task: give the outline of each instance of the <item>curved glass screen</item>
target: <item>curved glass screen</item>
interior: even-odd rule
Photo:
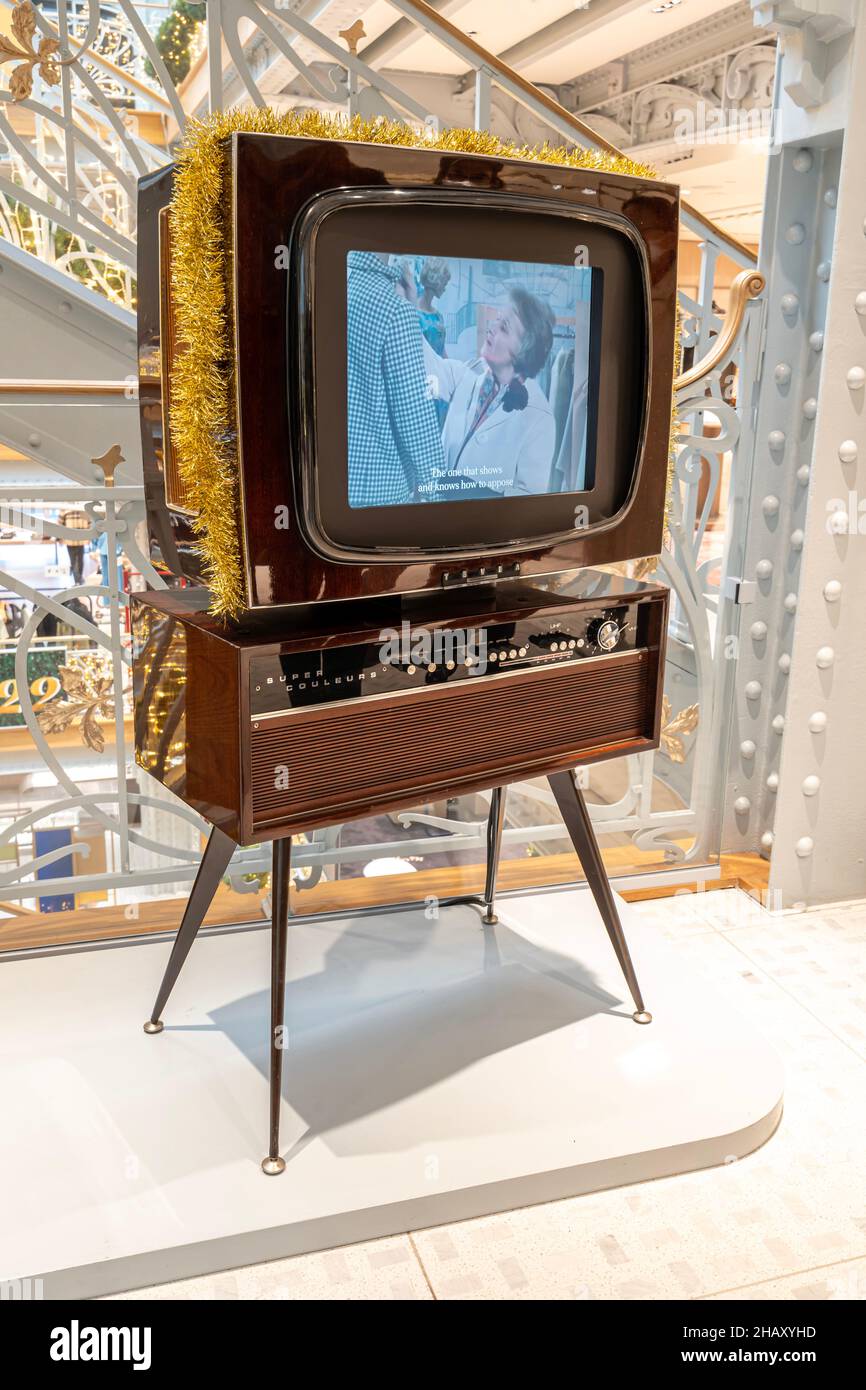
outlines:
[[[600,336],[603,271],[596,267],[352,248],[346,255],[348,498],[350,508],[485,500],[589,491],[594,485]]]

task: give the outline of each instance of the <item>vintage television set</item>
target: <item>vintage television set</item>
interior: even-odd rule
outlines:
[[[230,170],[221,215],[230,250],[225,267],[231,418],[219,446],[236,472],[240,607],[250,612],[299,604],[404,593],[516,575],[530,578],[659,552],[669,456],[674,347],[678,190],[658,181],[590,169],[454,151],[239,132],[226,140]],[[208,530],[190,460],[178,455],[171,369],[185,346],[177,327],[175,225],[167,210],[176,173],[168,168],[141,181],[139,297],[142,426],[153,560],[170,574],[202,579],[201,530]]]
[[[140,182],[139,279],[140,401],[151,556],[168,587],[133,597],[135,733],[137,761],[210,823],[211,834],[146,1031],[162,1031],[162,1010],[236,845],[273,840],[269,1175],[283,1171],[279,1132],[292,833],[491,788],[483,921],[491,927],[507,784],[547,775],[626,978],[637,1023],[649,1022],[584,799],[573,775],[574,766],[656,747],[659,736],[668,591],[591,568],[660,551],[670,450],[676,326],[677,189],[633,174],[464,149],[223,129],[202,162],[149,175]]]

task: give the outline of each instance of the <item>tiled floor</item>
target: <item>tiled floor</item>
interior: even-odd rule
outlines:
[[[136,1292],[128,1297],[247,1299],[662,1299],[669,1298],[866,1299],[866,903],[793,915],[770,915],[737,890],[649,902],[636,906],[735,1007],[758,1023],[784,1059],[787,1076],[785,1113],[779,1131],[760,1151],[728,1166],[330,1251]]]

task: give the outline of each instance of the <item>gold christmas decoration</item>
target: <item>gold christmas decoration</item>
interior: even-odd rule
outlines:
[[[677,715],[672,718],[672,707],[669,697],[664,695],[662,706],[660,745],[661,750],[673,763],[684,764],[686,753],[685,746],[682,735],[693,733],[699,724],[699,704],[695,703],[682,709]]]
[[[13,9],[11,23],[12,33],[17,44],[0,33],[0,64],[11,61],[19,60],[19,65],[10,74],[10,94],[14,103],[28,99],[32,92],[34,67],[38,68],[41,78],[50,85],[57,85],[60,80],[60,68],[63,64],[57,57],[60,47],[59,38],[44,36],[40,37],[38,47],[34,46],[37,24],[35,10],[29,0],[24,0]]]
[[[656,176],[649,167],[618,154],[546,144],[536,148],[508,143],[489,133],[455,128],[436,134],[420,134],[403,122],[385,119],[348,121],[314,112],[301,115],[255,108],[231,110],[190,122],[177,156],[177,171],[170,213],[173,294],[179,349],[172,366],[170,428],[180,476],[199,506],[194,522],[212,596],[212,613],[235,618],[244,608],[238,492],[230,261],[230,183],[229,136],[238,131],[431,149],[510,158],[649,178]]]
[[[115,712],[112,671],[109,664],[83,656],[71,658],[69,664],[58,668],[58,674],[67,699],[53,701],[37,717],[41,730],[46,735],[63,731],[80,721],[82,742],[88,747],[100,754],[105,750],[105,740],[99,721],[113,720]]]

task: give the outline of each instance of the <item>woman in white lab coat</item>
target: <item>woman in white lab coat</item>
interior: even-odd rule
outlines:
[[[556,434],[554,415],[535,378],[547,361],[553,341],[553,315],[545,304],[523,288],[512,289],[509,303],[487,329],[481,357],[468,362],[440,357],[424,340],[424,358],[433,393],[449,403],[442,436],[446,476],[438,480],[436,500],[458,500],[487,495],[503,496],[543,493],[548,490]]]

